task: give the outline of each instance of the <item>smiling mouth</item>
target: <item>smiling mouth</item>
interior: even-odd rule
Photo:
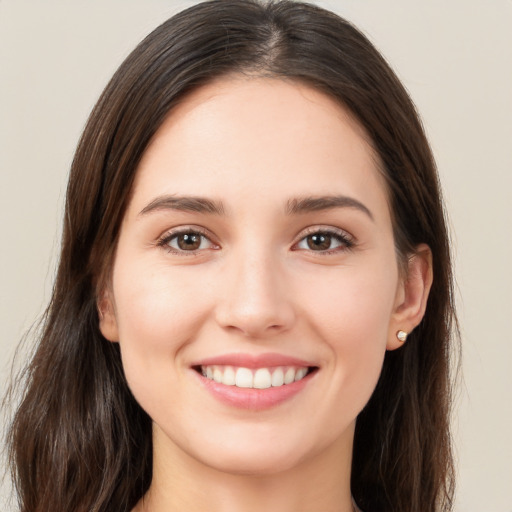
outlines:
[[[238,367],[226,365],[203,365],[197,366],[193,369],[207,379],[227,386],[231,386],[248,389],[265,389],[285,386],[301,380],[312,373],[319,369],[318,367],[292,366],[286,366],[255,368]]]

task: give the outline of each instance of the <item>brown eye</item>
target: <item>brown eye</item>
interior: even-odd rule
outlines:
[[[307,238],[306,236],[308,248],[312,250],[327,250],[331,248],[332,237],[328,234],[320,233],[309,235]]]
[[[188,234],[181,234],[176,237],[177,243],[179,249],[187,251],[188,250],[198,250],[201,244],[202,235],[194,233],[190,233]]]
[[[184,231],[182,232],[172,234],[163,239],[159,245],[167,248],[170,252],[181,253],[187,252],[192,253],[199,250],[212,248],[213,244],[207,237],[199,232],[191,231]]]
[[[296,249],[311,251],[327,255],[335,252],[337,253],[352,248],[354,245],[353,239],[346,233],[340,230],[330,230],[319,230],[303,237],[296,245]]]

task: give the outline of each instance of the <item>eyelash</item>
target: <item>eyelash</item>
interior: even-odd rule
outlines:
[[[326,235],[330,237],[334,240],[340,243],[341,247],[339,247],[332,249],[317,251],[310,250],[310,252],[316,253],[322,256],[326,256],[350,250],[354,248],[355,244],[354,238],[343,230],[332,228],[323,228],[315,227],[313,228],[308,228],[299,241],[294,244],[294,247],[304,240],[313,235]]]
[[[318,251],[311,250],[309,251],[324,256],[351,250],[355,246],[355,242],[352,236],[341,230],[330,228],[319,228],[315,227],[308,230],[293,246],[294,247],[312,235],[325,235],[340,243],[340,247]],[[198,235],[214,244],[210,239],[209,235],[204,231],[198,228],[185,228],[167,233],[157,241],[157,246],[161,247],[171,254],[182,256],[197,256],[203,249],[197,249],[189,251],[183,250],[176,250],[169,245],[172,240],[182,235]],[[292,249],[293,250],[309,250],[307,249]]]
[[[157,241],[157,246],[161,247],[169,253],[174,255],[185,256],[197,256],[202,249],[191,250],[193,251],[177,250],[173,248],[169,245],[171,241],[181,235],[198,235],[202,238],[209,240],[213,244],[210,239],[209,235],[204,231],[198,228],[194,227],[195,228],[186,228],[180,229],[166,233],[164,236]]]

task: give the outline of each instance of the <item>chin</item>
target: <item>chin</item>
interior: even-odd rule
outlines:
[[[202,460],[201,462],[221,472],[237,475],[256,476],[270,476],[287,471],[292,469],[300,464],[300,459],[296,456],[292,456],[288,454],[271,453],[267,450],[260,449],[247,453],[224,454],[211,460]]]
[[[313,438],[308,441],[308,436],[290,433],[276,432],[266,428],[250,432],[244,431],[235,436],[233,432],[228,436],[210,438],[206,443],[200,442],[196,443],[193,456],[201,463],[222,472],[240,475],[269,476],[289,471],[316,457],[320,453],[325,450],[325,444],[330,444],[327,439],[321,440],[315,439],[316,442],[312,442]]]

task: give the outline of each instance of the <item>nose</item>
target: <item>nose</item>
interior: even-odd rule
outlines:
[[[237,331],[248,337],[255,338],[267,337],[290,329],[295,321],[295,313],[291,298],[291,291],[286,281],[284,274],[277,263],[268,255],[262,254],[258,255],[254,254],[249,257],[238,256],[228,263],[229,269],[222,282],[221,293],[216,309],[216,321],[222,328]]]

